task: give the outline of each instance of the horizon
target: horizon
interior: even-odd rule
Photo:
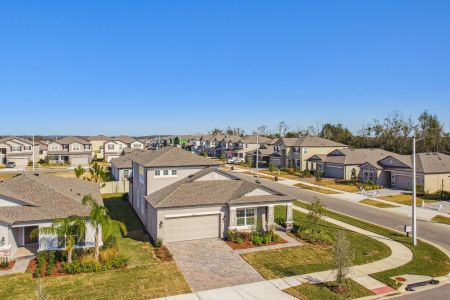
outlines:
[[[355,133],[374,119],[382,119],[395,111],[414,119],[425,110],[437,115],[449,131],[450,107],[450,56],[450,19],[446,18],[450,7],[448,0],[425,3],[418,1],[380,1],[369,3],[354,1],[341,2],[323,1],[311,3],[292,1],[277,5],[264,1],[213,3],[205,2],[112,3],[107,1],[67,3],[4,3],[0,5],[0,37],[3,42],[0,52],[0,99],[3,114],[0,135],[126,135],[135,136],[206,133],[214,128],[241,127],[248,135],[259,126],[266,125],[272,129],[282,120],[293,130],[329,123],[341,123]]]

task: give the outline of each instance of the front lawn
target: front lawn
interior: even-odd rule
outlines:
[[[310,273],[332,269],[332,247],[328,246],[305,243],[301,246],[274,250],[264,251],[242,254],[242,257],[260,273],[265,278],[270,279]],[[391,254],[390,248],[384,244],[371,238],[365,236],[351,231],[346,231],[347,235],[352,247],[354,256],[353,264],[358,265],[363,264],[379,260],[388,256]],[[343,228],[325,221],[320,221],[319,226],[321,230],[333,236]],[[294,210],[294,223],[298,226],[304,226],[309,224],[305,214]],[[275,219],[285,218],[285,208],[277,206],[275,209]]]
[[[334,189],[346,192],[352,192],[350,193],[358,192],[360,191],[358,187],[347,182],[340,182],[339,180],[327,179],[323,179],[319,181],[313,180],[315,181],[310,181],[310,183],[325,187]]]
[[[409,248],[413,253],[413,258],[411,262],[397,268],[378,273],[371,274],[372,277],[394,288],[399,288],[399,285],[389,277],[399,276],[405,274],[410,274],[425,275],[433,277],[443,276],[450,272],[450,258],[443,252],[437,248],[423,241],[419,240],[417,246],[413,246],[409,237],[402,233],[357,219],[328,210],[325,210],[324,215],[329,217],[367,230],[387,237],[401,243]],[[299,201],[295,201],[295,205],[305,208],[307,208],[307,204]]]
[[[335,194],[339,193],[331,190],[316,187],[301,183],[298,183],[293,186],[298,187],[304,189],[305,189],[317,192],[324,194]]]
[[[286,290],[284,291],[299,299],[306,300],[314,300],[318,299],[325,300],[345,300],[359,298],[374,295],[373,293],[351,279],[347,279],[348,290],[342,293],[338,293],[334,292],[333,288],[337,286],[337,282],[331,282],[316,284],[312,284],[306,283]]]
[[[361,203],[373,206],[380,208],[391,208],[400,207],[398,206],[397,206],[382,202],[370,199],[364,199],[358,202]]]
[[[432,221],[444,224],[450,225],[450,217],[442,216],[443,215],[438,215],[434,217],[433,216]]]
[[[117,226],[111,226],[104,231],[115,233],[119,237],[117,246],[121,253],[129,257],[129,264],[127,268],[114,271],[35,279],[30,273],[0,276],[0,299],[36,299],[39,282],[42,286],[42,291],[48,299],[146,299],[191,292],[184,278],[178,269],[174,261],[163,261],[155,257],[154,253],[155,249],[151,244],[147,242],[148,238],[143,232],[140,223],[136,222],[137,218],[127,202],[120,199],[121,194],[104,195],[105,205],[109,210],[113,219],[118,219],[126,224],[131,234],[123,239]]]
[[[408,193],[404,193],[406,194],[400,194],[396,195],[386,196],[379,198],[381,199],[400,204],[405,205],[412,206],[412,195]],[[439,200],[430,199],[426,199],[422,197],[417,197],[416,202],[416,206],[420,207],[422,204],[422,202],[429,203],[431,203],[439,201]]]

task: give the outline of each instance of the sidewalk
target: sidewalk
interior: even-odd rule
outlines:
[[[17,259],[13,267],[9,270],[4,270],[0,271],[0,276],[7,275],[15,274],[20,273],[25,273],[31,259]]]

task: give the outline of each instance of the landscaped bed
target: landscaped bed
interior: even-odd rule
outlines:
[[[284,291],[299,299],[306,300],[326,299],[331,300],[344,300],[359,298],[374,295],[374,293],[368,290],[356,282],[350,279],[347,279],[346,282],[348,289],[344,292],[340,293],[334,292],[337,286],[336,282],[331,282],[316,284],[312,284],[306,283],[286,290]]]
[[[442,216],[443,215],[438,215],[432,218],[433,223],[434,222],[436,222],[444,224],[450,225],[450,217]]]
[[[0,299],[36,299],[39,292],[45,295],[47,299],[148,299],[190,292],[190,289],[175,263],[171,258],[163,259],[156,257],[162,253],[166,257],[171,257],[163,250],[159,250],[148,242],[148,237],[144,233],[137,217],[126,201],[121,200],[120,194],[105,196],[105,204],[112,218],[124,222],[127,226],[129,235],[123,238],[118,227],[114,225],[104,229],[104,235],[113,232],[117,238],[117,248],[120,254],[128,258],[128,266],[124,269],[117,269],[113,271],[106,271],[55,277],[34,278],[32,273],[0,276]]]
[[[328,270],[333,268],[332,247],[328,242],[311,243],[303,239],[304,245],[298,247],[294,247],[243,254],[241,256],[263,276],[268,279],[272,279],[310,273]],[[363,264],[379,260],[389,256],[391,252],[389,247],[382,243],[373,239],[357,233],[345,231],[353,252],[353,264],[358,265]],[[316,225],[321,231],[321,235],[325,236],[334,237],[338,230],[344,230],[338,226],[322,220]],[[299,227],[308,226],[309,219],[306,214],[294,210],[294,224]],[[275,216],[278,222],[283,223],[285,216],[285,208],[276,206],[275,209]]]
[[[237,250],[257,247],[273,245],[287,243],[287,241],[281,238],[279,235],[272,231],[265,232],[253,230],[250,232],[242,232],[234,230],[229,230],[227,233],[227,240],[225,241],[233,250]]]
[[[411,243],[411,238],[402,233],[392,230],[354,218],[337,213],[329,210],[325,210],[323,215],[341,221],[390,238],[408,247],[413,252],[413,258],[411,262],[397,268],[373,274],[371,276],[380,281],[394,288],[398,288],[401,286],[391,278],[404,274],[416,274],[434,277],[447,275],[450,271],[450,258],[443,252],[437,248],[425,242],[418,240],[418,245],[414,247]],[[308,208],[307,204],[299,201],[295,201],[295,205],[305,208]]]
[[[14,260],[10,260],[6,258],[2,258],[0,262],[0,271],[9,270],[13,268],[15,264],[15,262]]]

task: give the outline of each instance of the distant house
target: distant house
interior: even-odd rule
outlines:
[[[13,259],[20,256],[33,254],[37,251],[48,250],[59,250],[65,247],[65,240],[54,235],[42,234],[35,238],[29,235],[35,229],[43,227],[49,227],[54,219],[68,217],[73,215],[89,218],[89,208],[81,203],[83,196],[90,194],[98,203],[103,204],[98,184],[76,179],[69,179],[50,175],[46,173],[24,173],[0,183],[0,257],[6,257]],[[74,248],[81,248],[93,247],[95,243],[95,231],[87,219],[87,230],[85,236]],[[102,245],[100,233],[99,239]]]
[[[132,163],[131,158],[137,155],[138,153],[147,150],[137,149],[125,148],[122,155],[116,158],[111,159],[110,163],[111,165],[111,171],[113,176],[116,181],[120,181],[127,180],[132,174]]]
[[[240,139],[238,145],[237,155],[236,156],[244,160],[252,160],[255,150],[262,147],[264,150],[264,154],[270,152],[270,156],[273,152],[273,146],[274,140],[263,136],[249,135],[251,136],[246,136]],[[268,162],[270,162],[270,157]]]
[[[281,138],[276,142],[274,144],[274,151],[270,161],[274,166],[282,168],[297,168],[301,170],[311,169],[315,168],[314,162],[307,163],[309,158],[315,155],[327,154],[336,149],[345,149],[349,146],[319,137],[309,136],[303,136],[296,138]]]
[[[91,144],[89,141],[76,137],[72,136],[68,136],[55,141],[49,143],[48,146],[47,158],[49,162],[58,163],[69,163],[73,167],[81,166],[84,167],[89,166],[92,156]]]
[[[279,204],[286,207],[288,227],[292,225],[292,207],[293,199],[263,185],[250,182],[243,180],[231,173],[218,169],[219,163],[211,159],[203,157],[176,147],[167,147],[152,151],[144,151],[132,158],[133,166],[133,172],[130,181],[130,194],[129,201],[140,219],[154,240],[161,239],[165,242],[211,238],[225,238],[228,229],[249,230],[259,220],[263,227],[269,227],[274,224],[274,207]]]
[[[87,140],[91,143],[92,155],[92,159],[97,160],[105,159],[104,158],[104,144],[110,140],[110,138],[104,135],[98,135],[96,136],[92,136],[87,138]]]
[[[29,162],[33,161],[33,155],[36,162],[39,160],[39,152],[40,146],[36,142],[33,148],[33,142],[27,139],[16,137],[7,137],[0,139],[0,164],[5,164],[8,162],[12,162],[16,163],[16,168],[23,168],[27,166]]]
[[[110,163],[111,159],[119,157],[122,153],[125,148],[136,149],[144,149],[144,143],[131,137],[127,136],[118,136],[111,139],[104,144],[104,159]]]

